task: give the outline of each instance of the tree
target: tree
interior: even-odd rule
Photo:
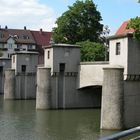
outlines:
[[[77,42],[89,40],[94,42],[98,42],[99,41],[99,37],[102,31],[103,26],[100,22],[102,19],[99,11],[96,10],[96,7],[92,0],[87,0],[83,1],[77,0],[76,1],[73,5],[68,7],[69,8],[68,11],[64,12],[61,17],[58,18],[56,22],[57,26],[57,27],[53,29],[53,39],[55,43],[69,43],[74,44]]]
[[[137,18],[131,18],[126,28],[129,29],[134,29],[134,33],[133,34],[134,38],[135,38],[140,41],[140,17],[135,17]]]
[[[85,41],[77,43],[77,44],[81,46],[81,61],[103,61],[105,57],[105,48],[103,44],[99,43],[91,42],[88,40],[86,41]]]

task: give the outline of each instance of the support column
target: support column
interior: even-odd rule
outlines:
[[[118,67],[114,68],[103,68],[104,72],[103,86],[102,93],[102,98],[101,115],[101,129],[123,129],[124,123],[123,119],[123,115],[124,111],[123,110],[124,106],[124,102],[123,79],[123,70],[125,69]]]
[[[36,102],[36,109],[50,109],[51,107],[51,69],[49,68],[38,68],[37,73],[37,87]]]
[[[15,70],[9,69],[5,71],[5,76],[4,91],[4,99],[15,99]]]

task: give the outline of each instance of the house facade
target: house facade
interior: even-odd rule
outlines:
[[[33,31],[26,29],[26,27],[23,28],[25,29],[8,29],[7,25],[5,28],[0,28],[0,49],[2,56],[0,57],[5,58],[11,58],[11,54],[16,53],[14,52],[27,51],[35,51],[39,52],[39,64],[43,64],[44,62],[44,51],[43,46],[48,45],[50,41],[52,33],[50,32],[46,32],[41,29],[39,30],[41,31]]]

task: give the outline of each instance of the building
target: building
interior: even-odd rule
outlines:
[[[31,31],[31,32],[36,43],[36,49],[38,50],[39,54],[39,64],[44,64],[44,51],[43,46],[48,46],[50,43],[52,36],[52,32],[46,32],[41,29],[39,30],[41,31]]]
[[[140,52],[140,42],[133,37],[133,33],[134,31],[133,29],[127,30],[126,27],[129,21],[125,21],[120,27],[116,33],[116,34],[110,37],[109,36],[110,61],[109,61],[111,68],[108,68],[104,69],[104,77],[106,77],[103,83],[102,98],[101,128],[104,129],[118,129],[129,128],[137,126],[140,124],[140,118],[137,116],[140,116],[140,109],[139,111],[140,105]],[[110,120],[114,120],[115,121],[110,121]]]
[[[39,64],[43,64],[44,58],[44,49],[42,47],[45,45],[49,45],[49,44],[51,37],[52,33],[50,32],[46,32],[41,29],[39,30],[41,31],[34,31],[28,30],[25,26],[24,29],[8,29],[8,28],[6,25],[5,28],[0,28],[0,49],[2,53],[2,58],[11,58],[11,54],[16,53],[14,52],[25,51],[38,51],[39,53]]]

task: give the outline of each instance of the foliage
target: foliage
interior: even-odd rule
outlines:
[[[127,29],[134,29],[134,34],[133,32],[134,38],[135,38],[140,41],[140,17],[135,17],[137,18],[131,18],[127,26]]]
[[[105,46],[103,44],[92,42],[88,40],[86,41],[76,43],[81,46],[81,61],[103,61],[105,57]]]
[[[74,6],[69,6],[67,11],[63,13],[61,17],[58,18],[56,22],[57,26],[57,27],[53,29],[53,39],[55,43],[68,43],[75,44],[76,42],[89,40],[92,41],[97,42],[99,41],[99,37],[102,31],[103,25],[99,23],[102,19],[99,11],[96,10],[96,7],[92,0],[87,0],[83,1],[77,0],[76,1],[73,5]]]

